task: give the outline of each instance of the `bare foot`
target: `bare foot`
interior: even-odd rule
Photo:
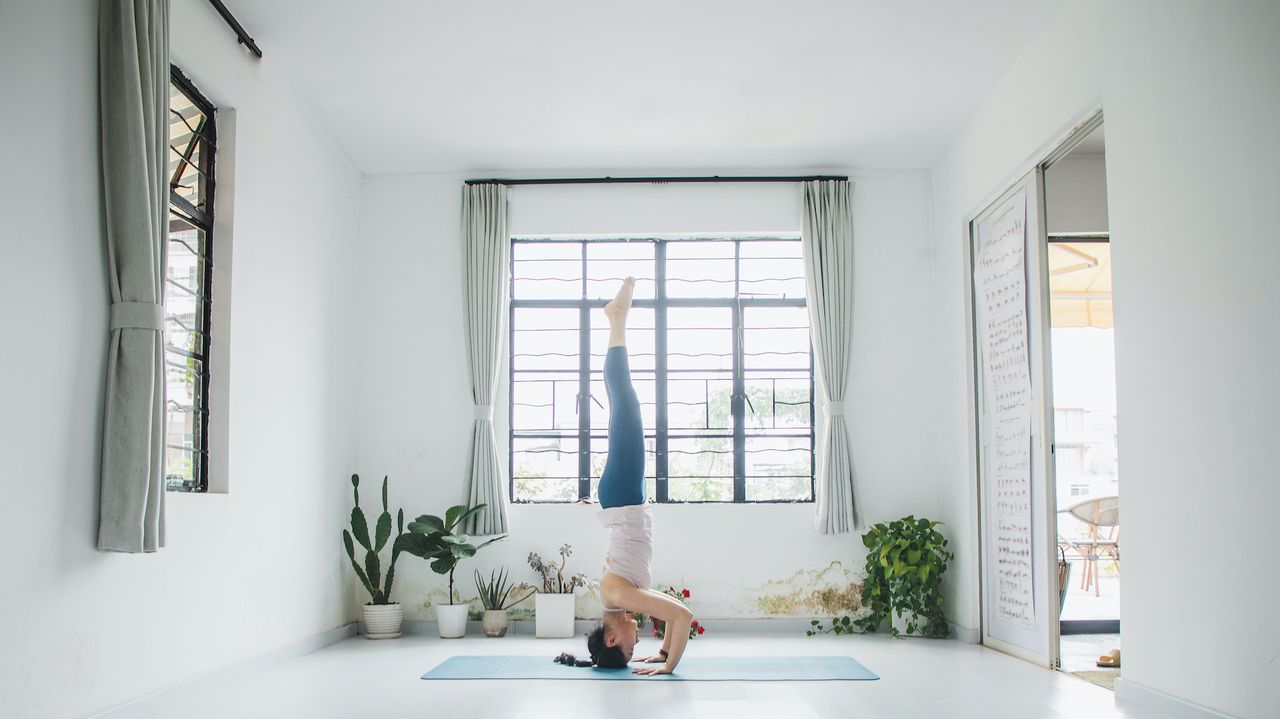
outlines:
[[[631,306],[633,290],[636,281],[634,277],[627,277],[623,282],[616,296],[602,309],[612,324],[625,324],[626,317]]]

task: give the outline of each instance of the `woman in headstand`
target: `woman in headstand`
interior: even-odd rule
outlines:
[[[607,460],[598,488],[600,522],[611,531],[600,587],[600,597],[603,610],[603,623],[588,635],[588,647],[593,665],[605,668],[625,668],[631,660],[639,637],[634,612],[641,612],[666,623],[665,639],[659,653],[638,660],[655,666],[636,667],[632,673],[647,675],[672,674],[686,648],[692,614],[682,603],[651,589],[652,525],[650,510],[645,501],[645,447],[639,401],[631,381],[624,329],[636,279],[628,276],[615,298],[603,308],[610,323],[609,343],[604,365],[604,378],[610,405]]]

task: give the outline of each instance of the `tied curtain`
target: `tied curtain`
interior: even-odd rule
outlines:
[[[801,234],[805,267],[808,311],[819,383],[823,393],[825,422],[821,435],[817,460],[815,530],[824,534],[851,532],[856,528],[853,467],[844,404],[852,343],[853,321],[854,244],[851,204],[852,187],[847,180],[803,182],[803,217]]]
[[[167,179],[169,76],[168,0],[99,0],[101,161],[110,301],[101,475],[99,550],[136,553],[153,552],[165,545],[163,284],[166,260]]]
[[[499,183],[463,185],[462,228],[464,264],[464,295],[468,363],[474,407],[474,419],[468,468],[467,506],[487,505],[467,522],[467,531],[472,534],[491,535],[507,532],[507,507],[503,464],[500,460],[492,421],[494,400],[508,315],[510,240],[508,233],[507,188]]]

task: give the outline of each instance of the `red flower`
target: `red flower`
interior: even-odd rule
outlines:
[[[691,596],[691,591],[686,588],[681,591],[683,592],[682,593],[683,597],[688,598]]]
[[[691,626],[695,627],[699,627],[699,623],[696,619],[691,621]]]
[[[700,635],[704,633],[706,628],[702,626],[698,626],[697,629],[697,633]]]

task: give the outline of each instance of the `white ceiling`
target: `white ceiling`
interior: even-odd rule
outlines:
[[[451,171],[492,173],[610,167],[625,171],[664,168],[928,168],[974,109],[1063,0],[870,0],[766,2],[739,0],[548,1],[320,0],[226,1],[296,93],[364,173]]]

